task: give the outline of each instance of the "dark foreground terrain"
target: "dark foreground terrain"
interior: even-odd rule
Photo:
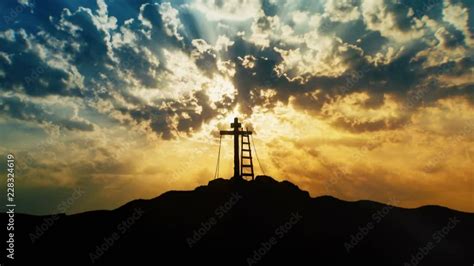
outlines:
[[[474,265],[473,240],[474,214],[460,212],[437,206],[427,206],[415,209],[405,209],[369,201],[347,202],[328,196],[311,198],[308,193],[288,182],[278,182],[269,177],[259,176],[253,182],[217,179],[192,191],[171,191],[151,200],[135,200],[113,211],[95,211],[72,215],[40,216],[16,215],[16,228],[15,265],[224,265],[455,265]],[[2,247],[2,262],[6,248]],[[2,220],[6,220],[6,215],[1,213]]]

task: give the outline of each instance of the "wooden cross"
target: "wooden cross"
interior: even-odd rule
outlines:
[[[232,122],[230,127],[234,129],[230,131],[222,130],[220,131],[220,135],[233,135],[234,137],[234,177],[239,178],[241,178],[240,172],[239,143],[239,136],[244,135],[248,135],[252,134],[252,131],[241,130],[241,123],[239,123],[237,116],[236,118],[235,116],[233,124]]]

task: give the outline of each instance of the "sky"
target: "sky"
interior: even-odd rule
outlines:
[[[235,116],[254,132],[253,139],[261,164],[254,163],[256,173],[269,175],[278,180],[289,180],[314,196],[328,195],[351,201],[367,199],[411,208],[427,205],[439,205],[474,213],[474,1],[465,1],[314,0],[190,0],[168,1],[128,0],[1,0],[0,8],[0,154],[14,153],[16,162],[16,211],[34,214],[65,212],[74,213],[97,209],[113,209],[133,199],[155,197],[169,190],[189,190],[214,179],[220,130],[227,129]],[[232,139],[226,136],[222,141],[222,154],[219,177],[232,177]],[[6,162],[0,164],[0,171],[6,172]]]

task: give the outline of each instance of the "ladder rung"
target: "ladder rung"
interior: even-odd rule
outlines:
[[[252,159],[252,157],[243,156],[240,158],[245,159],[253,160]]]
[[[254,165],[250,164],[242,164],[242,167],[251,167]]]
[[[252,176],[255,174],[251,173],[243,173],[240,175],[245,176]]]
[[[242,149],[242,151],[246,151],[250,152],[250,149]]]

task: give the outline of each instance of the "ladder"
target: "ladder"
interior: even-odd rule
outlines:
[[[249,134],[243,133],[241,136],[241,167],[240,171],[242,178],[249,177],[251,177],[251,180],[254,180],[254,176],[253,165],[251,149],[250,144],[250,138]],[[246,170],[248,171],[243,171]]]

